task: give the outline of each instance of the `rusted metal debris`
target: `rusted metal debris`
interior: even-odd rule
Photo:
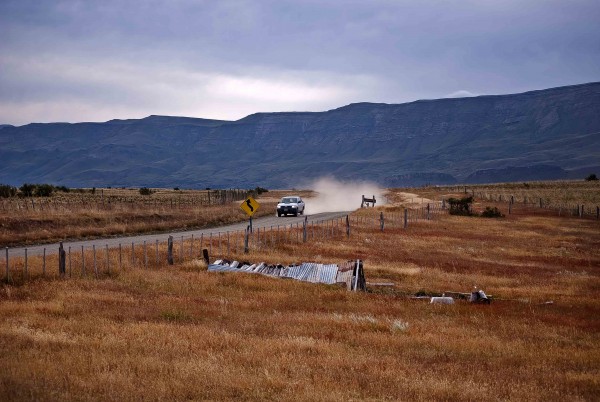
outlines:
[[[314,283],[334,284],[344,286],[350,291],[366,291],[366,283],[362,260],[354,260],[339,264],[304,263],[285,266],[278,264],[270,265],[263,262],[256,264],[245,262],[218,260],[208,266],[208,272],[239,272],[260,274],[274,277],[292,279]]]

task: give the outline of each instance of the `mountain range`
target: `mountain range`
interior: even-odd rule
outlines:
[[[75,187],[126,186],[205,188],[255,187],[286,188],[307,186],[312,180],[327,175],[343,180],[369,180],[385,186],[413,186],[431,184],[474,183],[577,178],[600,172],[600,82],[516,94],[425,100],[402,104],[358,103],[323,112],[294,112],[256,113],[235,121],[152,115],[142,119],[112,120],[101,123],[34,123],[21,126],[0,125],[0,183],[18,185],[25,182],[46,183]]]

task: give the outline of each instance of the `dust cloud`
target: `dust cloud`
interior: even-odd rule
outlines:
[[[306,214],[313,214],[325,212],[347,211],[354,210],[360,207],[363,194],[368,198],[375,196],[377,201],[376,205],[381,205],[385,203],[383,195],[385,190],[373,183],[367,182],[341,181],[331,178],[320,178],[307,187],[315,191],[316,196],[305,200],[306,204]]]

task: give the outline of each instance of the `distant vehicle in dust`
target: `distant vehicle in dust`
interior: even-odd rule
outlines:
[[[297,196],[284,196],[281,200],[277,205],[277,216],[279,217],[290,214],[296,216],[304,214],[305,204],[301,197]]]

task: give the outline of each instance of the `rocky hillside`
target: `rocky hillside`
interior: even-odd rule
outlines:
[[[490,182],[583,177],[592,172],[600,173],[600,82],[509,95],[487,96],[453,99],[424,100],[403,104],[358,103],[325,112],[257,113],[236,121],[222,121],[183,117],[151,116],[143,119],[113,120],[103,123],[67,123],[33,124],[17,127],[0,125],[0,183],[18,185],[24,182],[45,182],[70,186],[248,187],[256,186],[286,188],[303,186],[312,179],[326,175],[344,179],[369,179],[387,186],[438,184],[461,182]]]

